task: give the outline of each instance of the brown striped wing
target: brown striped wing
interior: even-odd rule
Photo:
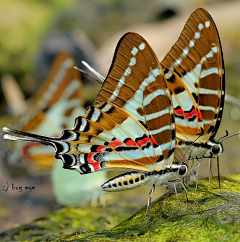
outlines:
[[[52,129],[57,130],[53,126],[58,124],[58,121],[53,121],[53,119],[58,119],[61,120],[60,129],[68,127],[66,121],[73,111],[75,107],[83,105],[82,86],[81,78],[79,72],[74,69],[75,63],[74,59],[67,53],[60,53],[54,62],[48,77],[40,89],[31,102],[30,106],[26,112],[19,117],[19,122],[22,127],[19,128],[24,131],[36,131],[36,130],[41,122],[45,122],[51,125],[49,122],[52,122]],[[60,113],[60,110],[56,111],[55,118],[52,113],[54,108],[58,109],[56,105],[64,105],[60,108],[64,111]]]
[[[209,139],[213,139],[219,127],[222,115],[224,100],[225,83],[224,76],[224,66],[221,45],[217,29],[211,16],[206,10],[200,8],[193,12],[186,23],[178,40],[171,49],[161,63],[167,76],[171,76],[173,72],[180,77],[185,86],[192,95],[196,103],[195,110],[199,109],[202,118],[203,126],[203,134],[202,141],[206,141]],[[180,131],[176,131],[181,133],[181,120],[176,117],[176,126],[180,126]],[[186,97],[188,95],[184,89],[179,94]],[[174,106],[181,105],[178,101],[173,102]]]
[[[172,106],[169,93],[165,82],[162,69],[153,51],[145,39],[136,33],[126,33],[120,40],[116,48],[113,60],[108,74],[96,99],[96,104],[107,101],[109,101],[122,108],[145,126],[160,146],[162,150],[167,164],[172,162],[173,155],[175,147],[175,126]]]
[[[4,135],[5,139],[24,141],[27,142],[47,145],[53,147],[56,153],[55,157],[62,160],[64,169],[74,169],[78,170],[80,174],[86,174],[106,169],[121,170],[132,169],[130,170],[147,171],[160,170],[164,168],[166,162],[161,147],[145,127],[131,115],[122,108],[110,102],[102,102],[88,108],[85,115],[77,117],[75,121],[75,125],[73,129],[63,131],[61,136],[57,138],[19,131],[7,128],[2,129],[9,134]]]
[[[54,136],[60,133],[65,127],[72,127],[74,123],[73,121],[75,117],[84,114],[82,90],[82,82],[78,71],[74,69],[75,63],[74,59],[67,53],[60,53],[54,62],[48,77],[41,88],[30,102],[26,111],[18,117],[13,127],[26,132],[40,133],[46,135]],[[5,160],[10,162],[23,161],[27,160],[32,162],[33,166],[29,167],[31,168],[50,169],[54,163],[55,159],[53,154],[49,148],[38,144],[25,144],[21,142],[14,142],[8,141],[6,149],[12,152],[5,152]]]
[[[157,169],[161,169],[163,165],[163,155],[160,148],[145,127],[132,116],[123,109],[113,104],[113,103],[104,102],[99,104],[89,107],[85,115],[77,118],[74,129],[69,131],[65,131],[60,139],[68,143],[70,148],[68,152],[64,153],[63,157],[59,156],[63,161],[67,161],[66,156],[73,155],[77,163],[74,165],[81,173],[85,173],[86,167],[90,168],[89,172],[97,171],[100,169],[131,169],[145,171],[150,171],[156,169],[156,162],[158,161]],[[71,161],[69,165],[65,163],[66,167],[72,167],[73,162]]]

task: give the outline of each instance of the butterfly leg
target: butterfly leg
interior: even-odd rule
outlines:
[[[151,191],[150,191],[147,203],[147,206],[145,214],[142,220],[141,219],[141,223],[148,215],[148,218],[145,225],[147,224],[150,218],[151,214],[151,201],[155,191],[155,184],[153,184]]]
[[[220,173],[219,160],[219,155],[217,158],[217,165],[218,173],[218,177],[219,189],[220,187]]]
[[[201,164],[198,158],[196,158],[198,163],[196,175],[196,183],[195,192],[197,190],[198,184],[199,174],[200,170],[200,166]]]
[[[173,186],[177,200],[179,204],[185,213],[186,213],[186,211],[183,207],[178,197],[178,195],[175,182],[171,183],[173,184]],[[183,183],[181,182],[180,182],[181,184]]]
[[[210,183],[213,176],[212,169],[212,160],[210,157],[209,162],[209,169],[208,167],[209,171],[209,183]]]
[[[185,192],[187,204],[187,208],[188,206],[188,192],[186,188],[184,178],[182,178],[182,180],[181,184]]]
[[[92,196],[91,203],[91,207],[98,207],[96,206],[106,207],[107,204],[110,199],[111,201],[111,195],[106,193],[104,194],[102,194],[98,191],[94,191]]]
[[[191,190],[187,185],[184,180],[184,177],[182,181],[183,182],[180,182],[185,192],[187,200],[187,203],[189,201],[188,196],[197,204],[197,201],[191,197],[187,189],[187,187],[190,191]]]

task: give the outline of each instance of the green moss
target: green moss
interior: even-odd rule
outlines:
[[[50,213],[45,217],[34,222],[8,231],[1,235],[6,241],[12,239],[34,241],[37,239],[45,241],[53,240],[58,241],[131,241],[199,241],[240,241],[240,175],[232,175],[227,177],[222,178],[221,189],[218,188],[218,182],[216,178],[210,183],[206,180],[200,181],[197,191],[195,193],[195,184],[190,185],[188,189],[189,193],[189,200],[186,204],[186,195],[182,189],[179,189],[178,194],[179,202],[176,198],[175,193],[167,193],[152,204],[150,221],[146,224],[146,219],[142,221],[145,213],[145,207],[132,216],[115,227],[120,221],[126,219],[131,213],[132,207],[128,206],[124,208],[111,206],[106,208],[84,208],[72,207],[66,208]]]

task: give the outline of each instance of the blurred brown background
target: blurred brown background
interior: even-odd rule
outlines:
[[[226,92],[240,99],[240,1],[189,0],[185,1],[181,0],[156,1],[132,0],[99,1],[95,0],[69,1],[60,0],[38,1],[34,0],[19,1],[15,0],[9,1],[0,0],[0,79],[4,75],[9,73],[16,79],[27,99],[32,96],[45,78],[49,70],[51,62],[58,51],[66,50],[73,54],[81,67],[80,60],[86,60],[90,63],[103,75],[107,74],[117,42],[122,35],[128,31],[137,32],[145,37],[161,60],[175,42],[191,12],[200,7],[207,9],[211,14],[217,26],[220,35],[224,56],[226,72]],[[19,224],[29,222],[44,215],[48,211],[60,207],[56,202],[52,193],[50,176],[38,186],[38,181],[33,179],[15,178],[8,175],[3,159],[0,164],[0,231],[10,228]],[[225,152],[220,158],[220,171],[222,175],[240,172],[239,160],[240,152],[239,138],[235,137],[225,141]],[[224,115],[217,137],[218,139],[225,134],[226,128],[231,135],[240,131],[240,109],[230,104],[225,104]],[[139,188],[132,191],[123,192],[114,194],[114,202],[130,201],[136,203],[139,208],[146,204],[149,188]],[[101,85],[84,77],[84,94],[87,105],[92,104]],[[0,89],[0,128],[10,123],[10,117],[1,87]],[[7,181],[18,186],[36,186],[36,190],[31,195],[15,191],[3,191]],[[201,166],[201,177],[208,176],[207,162]],[[164,192],[164,189],[157,188],[155,198]],[[213,162],[213,171],[216,175],[216,162]]]

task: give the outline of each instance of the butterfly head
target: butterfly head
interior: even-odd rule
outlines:
[[[220,143],[215,143],[212,147],[210,152],[212,153],[212,157],[216,157],[223,153],[223,145]]]
[[[183,162],[184,163],[179,163],[175,162],[177,163],[173,163],[171,166],[174,171],[176,169],[178,174],[178,178],[181,178],[186,176],[189,170],[187,164]]]
[[[202,147],[203,150],[201,151],[205,154],[202,155],[202,158],[215,158],[219,156],[223,153],[224,147],[223,149],[223,144],[219,142],[208,140],[206,144],[203,144],[204,147]]]
[[[211,157],[217,157],[221,154],[222,154],[224,150],[223,141],[234,136],[239,136],[240,134],[240,133],[239,133],[232,135],[229,136],[229,134],[227,130],[224,131],[227,133],[216,142],[212,141],[208,141],[208,144],[211,145],[211,149],[209,149],[209,155],[211,155]]]

